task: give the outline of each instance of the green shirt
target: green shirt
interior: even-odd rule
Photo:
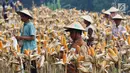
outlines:
[[[21,33],[21,36],[34,36],[35,38],[34,40],[23,40],[23,45],[21,49],[21,52],[23,52],[25,48],[26,49],[34,50],[37,46],[36,42],[36,30],[32,22],[27,22],[29,23],[24,23],[23,30]]]

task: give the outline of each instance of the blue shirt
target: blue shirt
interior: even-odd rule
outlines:
[[[36,42],[36,30],[32,22],[27,22],[29,23],[24,23],[23,30],[21,33],[21,36],[34,36],[35,38],[34,40],[23,40],[23,45],[21,49],[21,52],[23,52],[25,48],[26,49],[34,50],[37,46]]]

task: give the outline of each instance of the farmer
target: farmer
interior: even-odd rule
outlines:
[[[109,19],[111,13],[107,10],[108,11],[104,11],[103,13],[104,15],[104,19]]]
[[[124,28],[121,24],[121,21],[124,20],[122,16],[118,14],[111,19],[113,19],[115,23],[112,28],[112,35],[114,35],[116,37],[122,36],[123,34],[127,34],[127,32],[125,28],[125,26]]]
[[[18,12],[17,12],[21,17],[21,21],[23,21],[24,22],[23,27],[21,31],[21,36],[15,36],[18,41],[21,40],[24,42],[21,44],[20,43],[21,47],[21,52],[24,53],[22,52],[26,49],[30,49],[32,51],[36,49],[37,48],[36,39],[36,30],[33,24],[30,20],[30,19],[34,19],[33,18],[29,11],[27,10],[22,10]],[[31,73],[37,73],[36,69],[32,69],[31,67]],[[35,67],[36,67],[35,64],[36,66],[35,61],[32,61],[32,63],[34,66]]]
[[[85,31],[85,30],[79,22],[75,22],[70,25],[65,27],[67,30],[65,31],[70,32],[70,36],[72,40],[72,44],[70,48],[71,48],[70,51],[72,48],[76,50],[75,52],[76,54],[80,54],[79,53],[84,56],[87,54],[87,49],[85,48],[83,48],[83,46],[86,47],[86,44],[82,38],[82,36],[81,36],[83,31]],[[68,68],[67,73],[78,73],[78,70],[76,65],[74,65],[76,64],[72,62],[71,64],[68,64]],[[78,53],[78,50],[76,49],[78,45],[80,48],[81,46],[81,49]]]
[[[112,7],[108,10],[111,14],[111,16],[110,14],[111,18],[115,16],[119,11],[120,10],[114,7]]]
[[[2,0],[2,4],[3,8],[2,14],[5,20],[6,20],[7,16],[7,13],[10,9],[12,13],[14,10],[15,12],[15,6],[13,0]]]
[[[88,34],[87,44],[88,46],[92,46],[93,44],[95,33],[95,28],[92,24],[93,22],[92,18],[88,15],[84,16],[81,17],[84,19],[84,23],[86,24],[86,30]]]

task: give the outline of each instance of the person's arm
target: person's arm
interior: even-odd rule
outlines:
[[[36,38],[33,36],[16,36],[15,35],[16,39],[21,40],[34,40]]]
[[[88,31],[88,36],[89,38],[92,37],[93,32],[92,28],[89,28]]]

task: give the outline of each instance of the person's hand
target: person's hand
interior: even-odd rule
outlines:
[[[18,40],[22,40],[21,36],[16,36],[14,37]]]

